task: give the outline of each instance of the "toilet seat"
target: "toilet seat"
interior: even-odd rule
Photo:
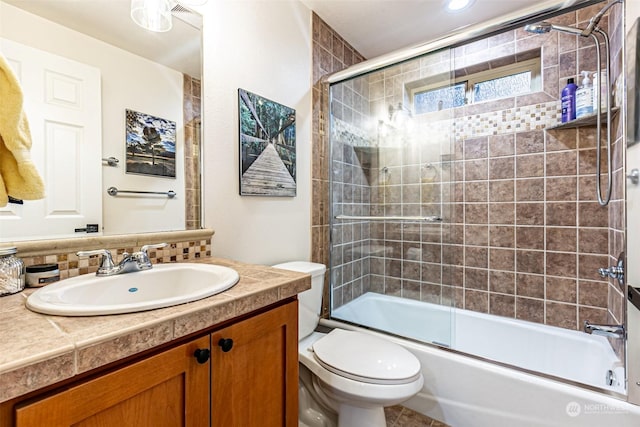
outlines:
[[[357,381],[367,383],[385,385],[394,385],[407,384],[415,381],[421,376],[421,369],[420,364],[416,357],[404,348],[388,341],[362,332],[335,329],[312,344],[314,358],[321,366],[337,375]]]

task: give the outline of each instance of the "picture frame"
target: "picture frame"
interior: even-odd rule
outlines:
[[[239,191],[241,196],[259,196],[292,197],[296,196],[296,114],[294,109],[243,89],[238,89],[240,176]]]
[[[126,145],[125,150],[126,156],[125,173],[176,179],[176,122],[126,108],[125,114],[126,118]]]

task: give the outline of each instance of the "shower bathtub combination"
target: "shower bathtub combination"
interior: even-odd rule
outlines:
[[[415,397],[402,405],[453,426],[559,426],[636,426],[640,415],[639,408],[609,395],[624,392],[624,367],[605,338],[572,331],[458,309],[448,309],[439,305],[372,293],[367,293],[333,311],[331,320],[320,321],[324,326],[351,329],[385,331],[389,334],[367,331],[384,337],[408,349],[419,359],[425,381],[424,389]],[[588,355],[577,363],[571,356],[576,354]],[[451,345],[436,344],[450,339]],[[565,383],[557,380],[566,377]]]
[[[616,88],[624,87],[624,4],[618,0],[604,2],[575,0],[570,2],[549,1],[525,11],[466,29],[444,38],[357,64],[324,79],[323,104],[328,121],[330,223],[330,316],[320,322],[326,326],[366,331],[403,345],[420,360],[425,383],[421,392],[403,405],[452,426],[634,426],[640,423],[640,407],[627,403],[625,285],[614,269],[597,269],[624,258],[624,187],[614,182],[624,176],[624,120],[616,113],[624,101]],[[585,70],[595,73],[603,84],[590,118],[560,124],[560,92],[567,80]]]

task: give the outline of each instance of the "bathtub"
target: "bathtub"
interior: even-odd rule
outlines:
[[[416,397],[406,402],[405,406],[455,427],[590,426],[614,425],[620,427],[640,426],[640,407],[624,402],[625,383],[624,368],[605,338],[563,329],[390,296],[368,293],[331,312],[332,320],[322,319],[321,325],[361,330],[384,337],[405,347],[420,359],[426,385]],[[616,379],[611,387],[605,383],[610,370]],[[362,328],[354,324],[389,332],[388,334]],[[423,344],[417,341],[437,344]]]

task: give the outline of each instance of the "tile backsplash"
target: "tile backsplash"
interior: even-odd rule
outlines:
[[[75,253],[80,250],[107,249],[111,252],[116,263],[122,259],[124,252],[132,253],[140,250],[141,246],[146,244],[169,243],[166,248],[149,250],[149,255],[153,264],[191,261],[211,256],[211,242],[213,231],[209,229],[143,234],[136,234],[121,236],[110,236],[82,239],[83,238],[50,241],[16,242],[9,244],[18,248],[18,255],[24,262],[26,266],[47,263],[57,263],[60,271],[60,279],[97,272],[100,260],[100,255],[80,259]]]

